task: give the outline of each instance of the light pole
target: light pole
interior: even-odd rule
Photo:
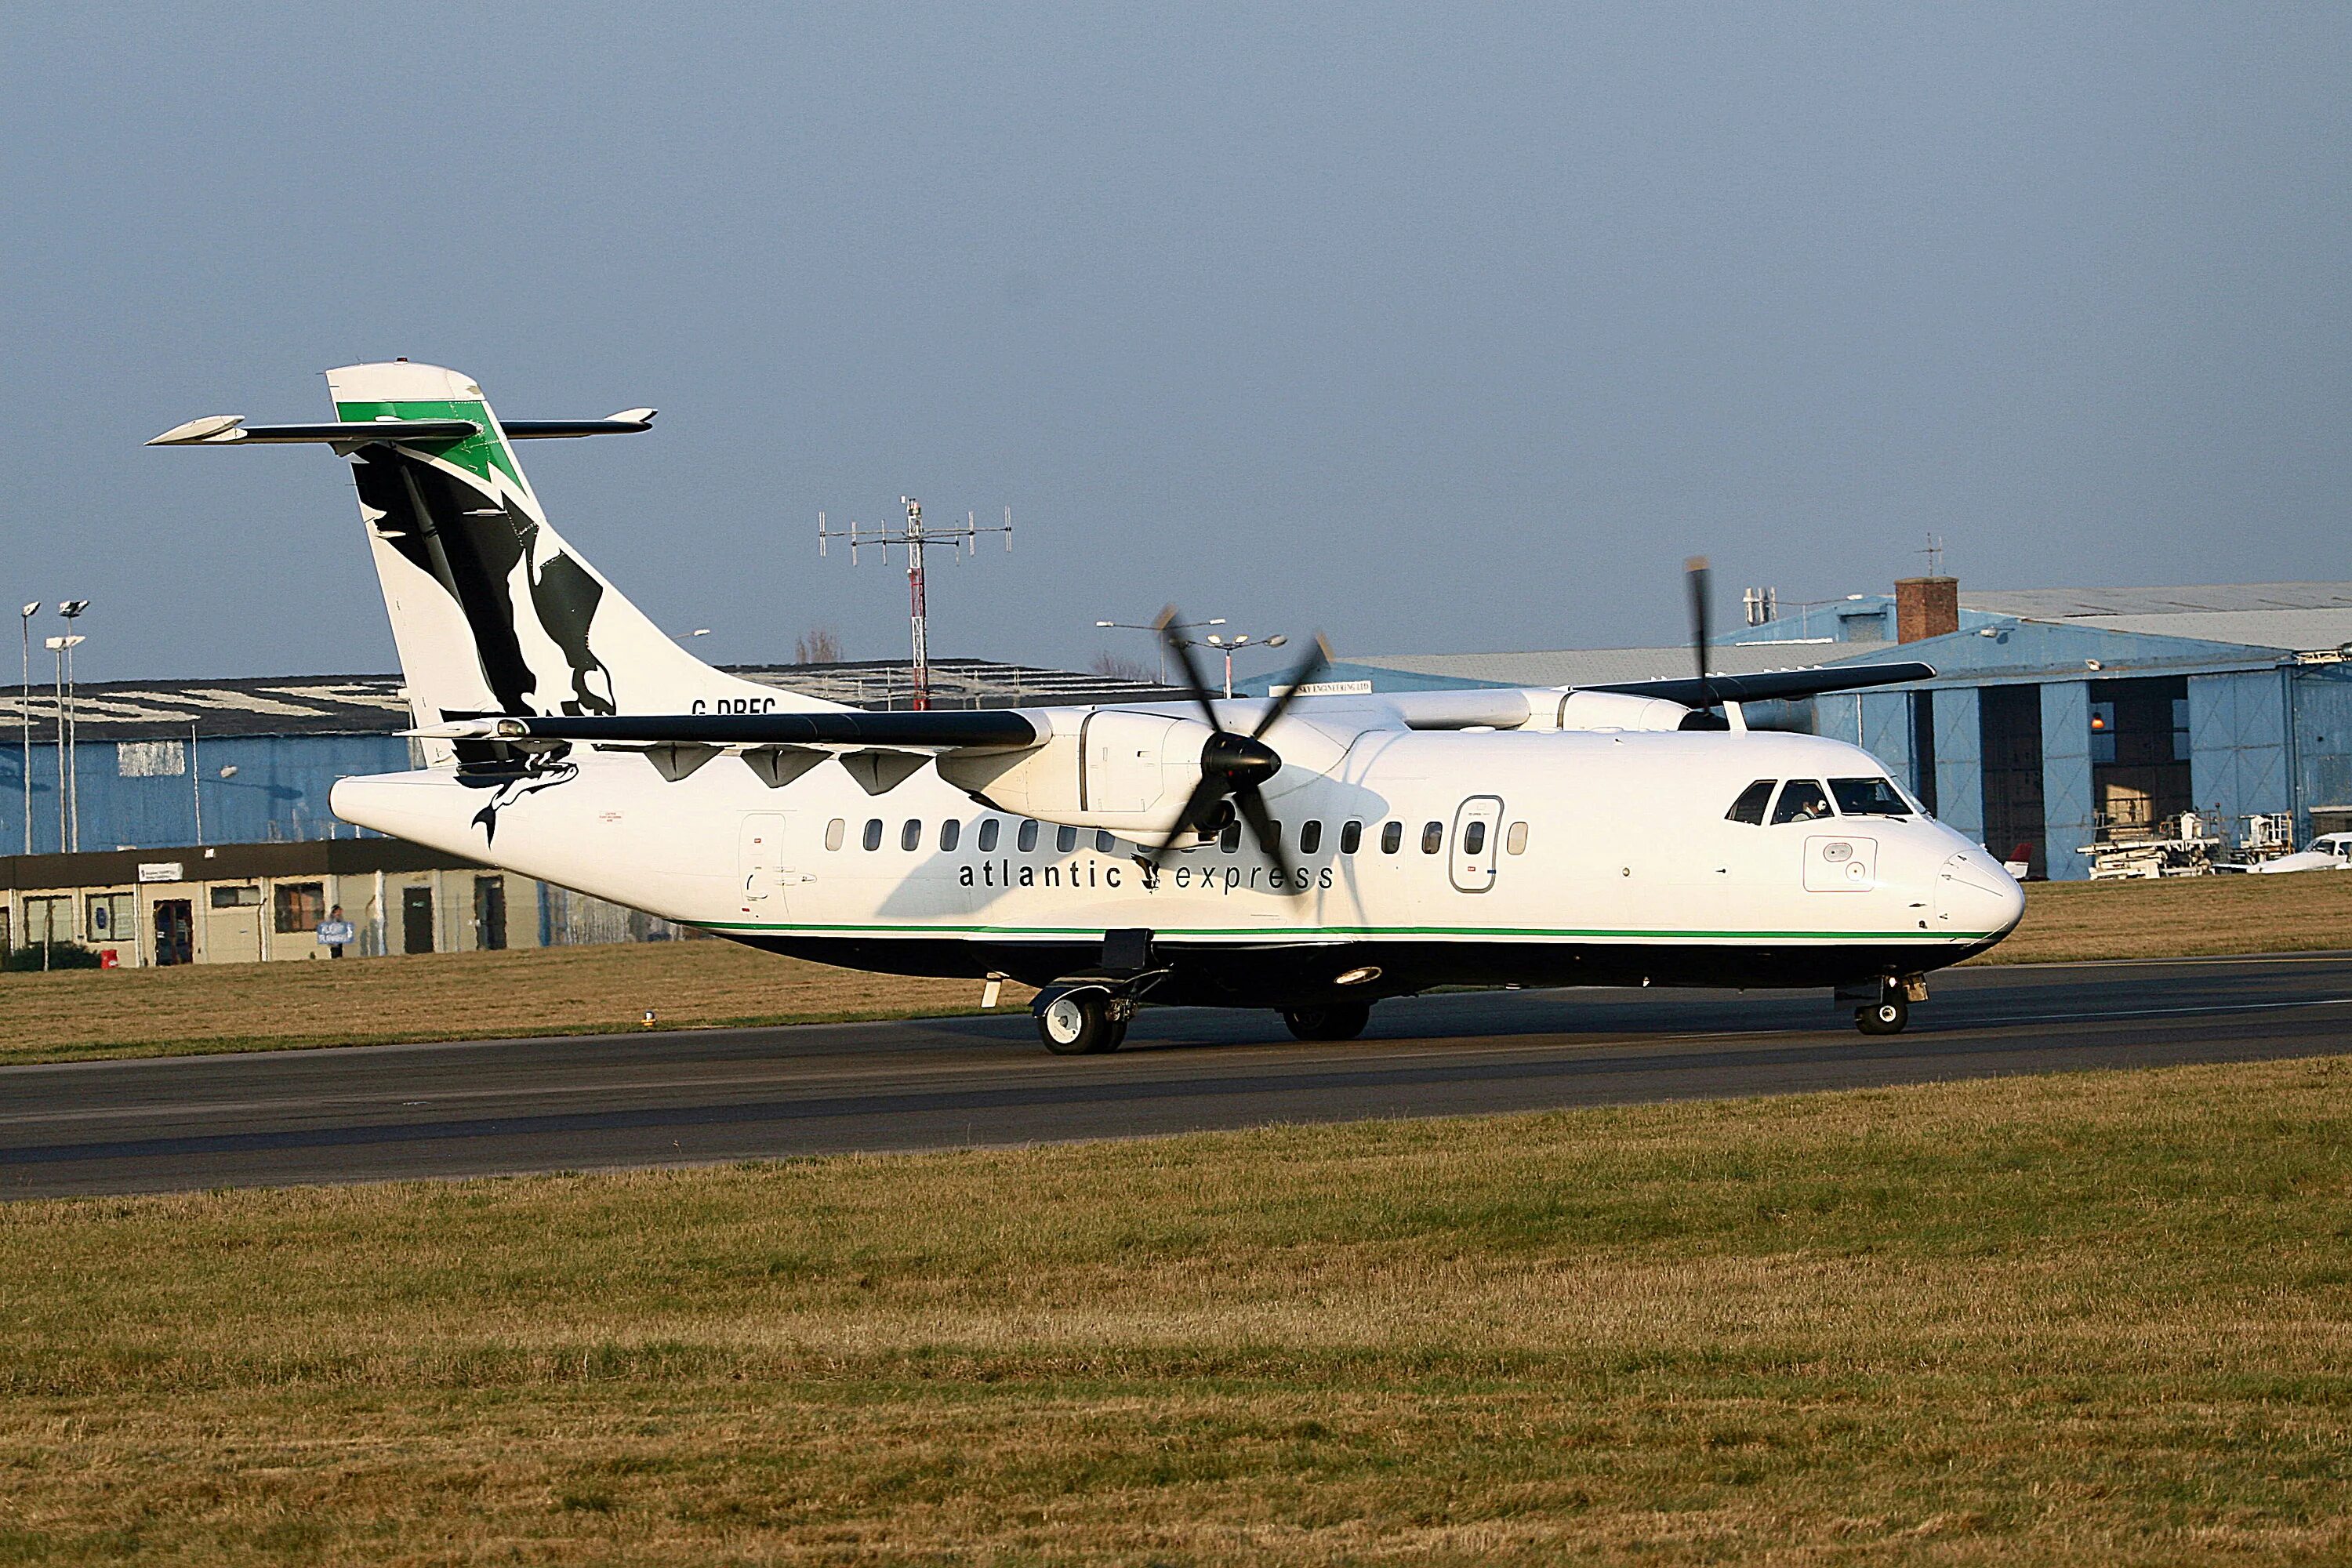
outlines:
[[[66,853],[68,847],[66,740],[67,732],[64,668],[65,647],[68,639],[63,637],[51,637],[45,639],[45,647],[53,653],[54,673],[58,825],[58,853]]]
[[[20,692],[21,752],[24,837],[22,853],[32,855],[31,823],[30,741],[31,735],[29,670],[29,621],[40,609],[40,602],[26,603],[20,608],[20,629],[22,644],[23,670]]]
[[[1278,634],[1263,639],[1254,640],[1250,635],[1243,634],[1229,638],[1218,634],[1213,634],[1205,639],[1206,644],[1223,653],[1224,660],[1224,697],[1233,698],[1233,655],[1244,647],[1278,647],[1286,644],[1286,636]]]
[[[1117,622],[1109,620],[1099,620],[1094,624],[1099,628],[1135,629],[1157,633],[1162,628],[1156,626]],[[1171,622],[1168,629],[1179,631],[1205,626],[1223,626],[1226,622],[1223,617],[1194,622]],[[1159,656],[1158,684],[1166,686],[1166,641],[1155,639]],[[1206,646],[1196,642],[1192,646]]]
[[[71,710],[75,697],[73,671],[73,649],[87,639],[80,635],[69,635],[65,640],[65,681],[68,708],[67,732],[69,748],[78,746],[78,725]],[[78,751],[69,749],[67,753],[68,780],[70,797],[71,852],[79,853]],[[58,613],[67,621],[68,633],[72,633],[73,624],[87,609],[90,602],[85,599],[60,601]]]

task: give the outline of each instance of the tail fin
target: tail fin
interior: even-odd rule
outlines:
[[[403,361],[341,367],[326,373],[340,420],[347,425],[397,421],[408,427],[391,438],[350,446],[359,498],[411,701],[420,723],[480,716],[830,710],[837,705],[730,677],[704,664],[670,639],[551,529],[479,386],[456,371]],[[424,433],[416,421],[469,424],[471,434]]]

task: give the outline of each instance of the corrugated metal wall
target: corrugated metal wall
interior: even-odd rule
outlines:
[[[202,790],[203,841],[216,844],[311,839],[350,836],[358,830],[334,821],[328,795],[338,777],[399,771],[411,766],[408,742],[392,735],[319,735],[198,740],[191,758],[184,734],[133,744],[179,749],[123,753],[117,742],[84,742],[76,747],[81,844],[84,850],[107,850],[121,846],[180,846],[196,843],[194,791]],[[55,853],[60,847],[56,747],[33,746],[31,843],[26,843],[20,750],[0,736],[0,853]]]

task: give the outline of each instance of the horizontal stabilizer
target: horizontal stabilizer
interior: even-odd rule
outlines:
[[[838,744],[937,749],[1031,747],[1047,737],[1029,718],[1015,710],[884,711],[835,710],[750,713],[486,717],[430,727],[416,732],[436,738],[512,741],[553,740],[618,744],[693,744],[715,746],[817,745]]]
[[[480,434],[481,426],[467,420],[395,420],[246,426],[242,416],[215,416],[194,420],[163,433],[145,443],[150,446],[320,443],[362,443],[372,441],[432,442],[463,440]]]
[[[1937,671],[1923,662],[1907,661],[1875,664],[1822,667],[1746,674],[1726,674],[1606,684],[1578,688],[1658,698],[1696,709],[1725,701],[1754,701],[1799,699],[1826,693],[1934,679]]]
[[[190,421],[152,438],[146,445],[160,446],[301,443],[354,445],[379,442],[418,444],[461,441],[482,434],[482,424],[464,419],[391,419],[248,426],[241,416],[213,416]],[[635,433],[649,430],[656,411],[649,407],[624,411],[601,420],[520,420],[501,422],[509,439],[570,438],[608,434]]]

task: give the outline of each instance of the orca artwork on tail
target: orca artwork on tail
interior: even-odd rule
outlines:
[[[1727,676],[1710,668],[1705,563],[1691,563],[1693,673],[1598,687],[1312,695],[1321,642],[1272,699],[1217,699],[1166,614],[1161,631],[1189,701],[961,711],[864,711],[713,669],[666,636],[551,527],[514,456],[513,441],[647,430],[650,408],[597,420],[499,421],[471,378],[401,360],[329,371],[334,422],[257,426],[226,415],[188,422],[152,445],[322,444],[349,459],[426,766],[338,781],[331,801],[343,820],[636,908],[755,947],[879,972],[1027,981],[1043,1043],[1063,1054],[1115,1050],[1146,1003],[1274,1008],[1300,1039],[1343,1039],[1363,1030],[1378,1000],[1449,984],[1819,987],[1873,1035],[1902,1029],[1931,972],[1991,948],[2019,921],[2023,896],[1993,856],[1933,819],[1874,756],[1840,741],[1748,729],[1741,705],[1932,679],[1926,664],[1839,665]]]

